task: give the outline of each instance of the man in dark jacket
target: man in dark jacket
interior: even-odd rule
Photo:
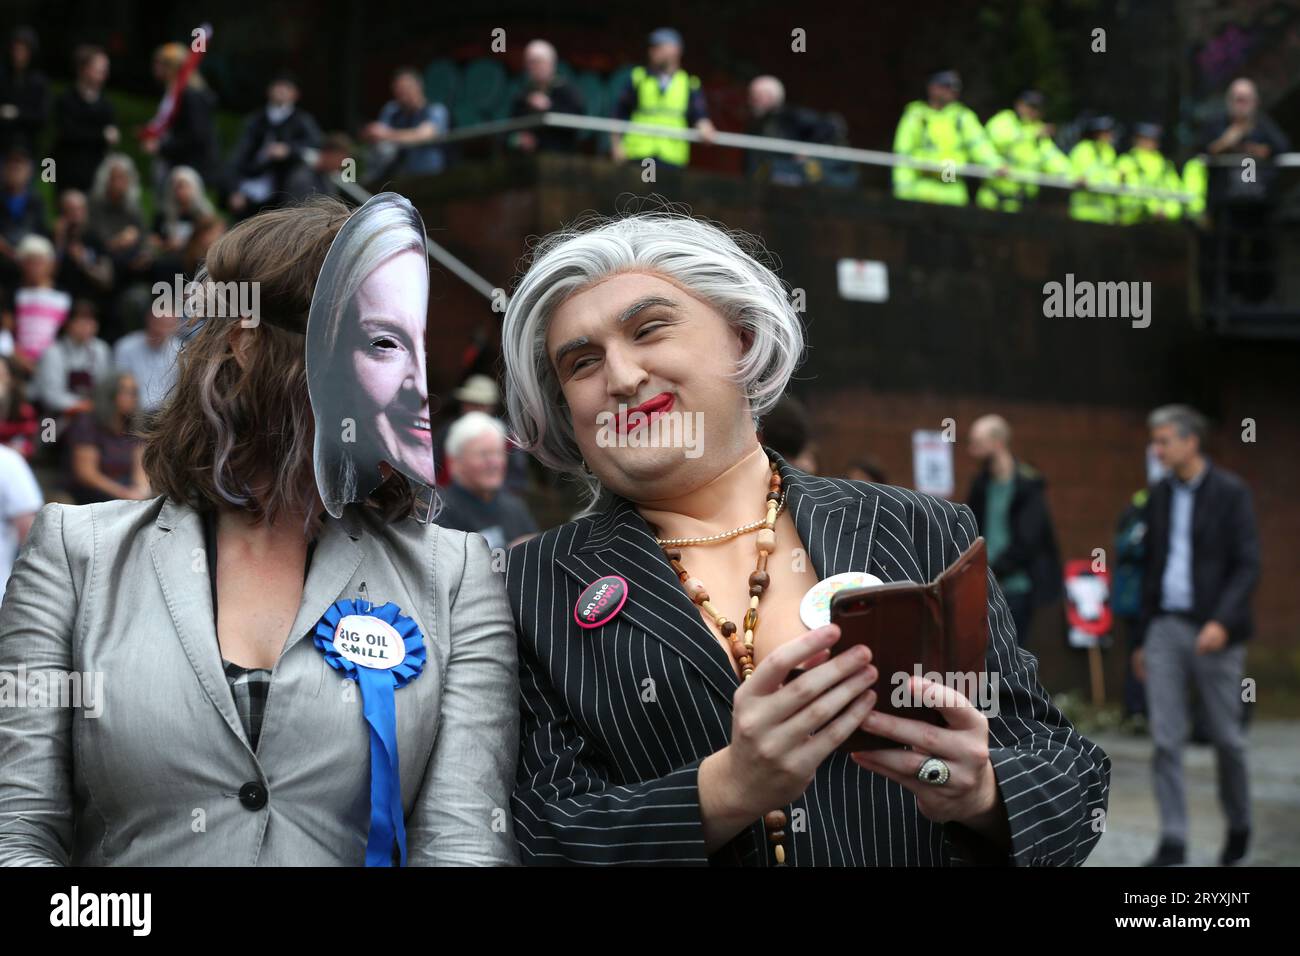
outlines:
[[[54,105],[55,138],[53,151],[57,166],[57,187],[60,193],[70,189],[88,193],[92,187],[96,171],[110,146],[116,146],[120,137],[113,106],[104,92],[109,73],[109,58],[102,48],[90,45],[80,45],[74,53],[75,81],[56,98]]]
[[[547,113],[586,114],[585,103],[581,92],[557,73],[558,54],[554,46],[547,41],[538,39],[529,42],[524,54],[527,82],[511,102],[510,118],[516,118]],[[560,127],[540,127],[518,132],[513,141],[515,146],[525,152],[574,152],[577,148],[578,130]]]
[[[1020,646],[1027,646],[1035,609],[1059,600],[1063,591],[1063,575],[1056,538],[1045,495],[1045,478],[1030,465],[1017,461],[1010,450],[1011,428],[1002,416],[987,415],[975,420],[969,435],[969,452],[982,466],[971,486],[967,500],[986,542],[989,563],[1003,591],[1013,617]]]
[[[0,153],[6,153],[14,149],[20,149],[31,155],[36,155],[47,118],[49,93],[46,76],[33,65],[39,47],[37,35],[30,27],[19,27],[12,32],[7,56],[0,61]]]
[[[231,172],[235,187],[228,200],[229,207],[241,220],[267,208],[306,197],[313,189],[311,161],[321,142],[321,132],[314,118],[307,112],[298,108],[299,90],[296,80],[290,74],[279,74],[267,86],[267,105],[247,118],[231,159]]]
[[[1201,451],[1206,421],[1194,410],[1180,404],[1155,409],[1148,422],[1157,456],[1170,475],[1153,487],[1148,505],[1147,564],[1144,578],[1142,644],[1134,651],[1134,670],[1146,680],[1149,721],[1155,749],[1153,766],[1161,823],[1161,843],[1148,865],[1171,865],[1185,863],[1187,819],[1182,773],[1182,749],[1187,739],[1190,686],[1195,685],[1216,753],[1220,798],[1228,824],[1228,836],[1219,861],[1223,866],[1242,862],[1249,842],[1250,822],[1246,738],[1241,716],[1245,643],[1253,631],[1250,601],[1259,575],[1259,546],[1250,492],[1239,477],[1212,464]]]

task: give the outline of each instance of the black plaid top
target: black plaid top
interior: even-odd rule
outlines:
[[[264,711],[272,676],[272,670],[267,668],[246,668],[222,657],[222,666],[230,688],[237,712],[253,750],[257,750]],[[214,621],[215,626],[217,611],[216,569],[217,559],[216,511],[205,511],[204,516],[204,530]],[[308,546],[304,572],[304,581],[311,562],[315,541]]]

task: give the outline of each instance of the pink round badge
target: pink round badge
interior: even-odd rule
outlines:
[[[585,588],[579,597],[574,609],[574,617],[577,624],[586,629],[597,628],[606,623],[619,613],[628,596],[628,582],[620,576],[608,575],[600,578]]]

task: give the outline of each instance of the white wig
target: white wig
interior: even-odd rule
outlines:
[[[602,490],[596,477],[585,470],[568,409],[545,347],[548,321],[568,297],[610,276],[627,271],[645,271],[669,278],[723,315],[734,327],[748,331],[749,346],[731,376],[745,392],[755,425],[778,400],[803,356],[804,330],[783,282],[762,260],[769,257],[757,238],[673,211],[657,211],[610,218],[594,218],[545,237],[533,249],[528,266],[507,306],[502,335],[506,382],[506,408],[514,442],[534,454],[548,469],[576,476],[585,485],[593,508]]]

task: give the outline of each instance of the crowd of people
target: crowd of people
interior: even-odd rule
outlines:
[[[1089,114],[1085,119],[1082,138],[1066,152],[1055,143],[1056,125],[1045,121],[1046,98],[1040,90],[1021,91],[1012,106],[993,114],[985,124],[961,101],[962,81],[956,70],[944,70],[929,77],[925,98],[909,103],[899,123],[893,146],[895,154],[936,164],[936,168],[894,167],[894,193],[900,199],[960,205],[970,202],[966,180],[949,167],[975,163],[1001,172],[1003,177],[984,179],[976,192],[976,203],[985,208],[1015,213],[1039,196],[1038,186],[1005,178],[1010,172],[1058,176],[1075,182],[1078,188],[1070,194],[1070,216],[1083,221],[1128,225],[1153,220],[1202,219],[1208,207],[1237,209],[1245,202],[1255,209],[1267,208],[1277,176],[1267,160],[1290,149],[1288,138],[1260,108],[1258,89],[1247,77],[1235,80],[1227,91],[1224,110],[1203,129],[1180,169],[1164,149],[1162,125],[1145,121],[1133,123],[1127,152],[1118,151],[1116,119],[1106,114]],[[1265,165],[1256,178],[1225,166],[1209,167],[1205,159],[1238,153]],[[1189,199],[1127,196],[1087,189],[1097,185],[1138,187],[1188,195]]]

